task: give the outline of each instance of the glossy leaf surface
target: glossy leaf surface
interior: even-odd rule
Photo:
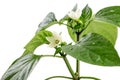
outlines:
[[[70,55],[75,58],[77,59],[91,64],[103,66],[120,66],[120,59],[117,53],[117,52],[114,47],[110,42],[111,41],[109,41],[102,36],[95,33],[90,33],[92,34],[89,34],[85,36],[81,39],[80,40],[79,42],[74,45],[71,45],[63,46],[62,49],[66,54]]]
[[[80,19],[83,23],[84,24],[89,21],[92,16],[92,10],[87,4],[83,10],[82,11],[82,15],[81,13]]]
[[[57,24],[57,19],[56,21],[55,14],[52,12],[50,12],[44,19],[38,26],[38,28],[37,32],[39,32],[39,31],[47,28],[55,24]]]
[[[2,79],[0,80],[27,80],[28,77],[31,72],[38,62],[41,56],[39,56],[32,54],[28,54],[23,56],[22,56],[13,62],[12,64],[5,73],[2,77]]]
[[[95,18],[97,20],[108,22],[118,26],[120,26],[120,6],[110,6],[112,7],[107,7],[102,9],[96,13]]]

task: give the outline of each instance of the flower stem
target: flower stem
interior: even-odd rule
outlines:
[[[57,56],[51,55],[41,55],[41,57],[51,57],[62,58],[61,56]]]
[[[63,58],[64,62],[65,62],[68,69],[73,78],[73,80],[76,80],[76,76],[68,60],[66,56],[67,55],[65,55],[61,53],[60,54]]]

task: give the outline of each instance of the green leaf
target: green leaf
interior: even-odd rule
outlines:
[[[27,80],[27,78],[31,72],[38,62],[41,56],[36,55],[32,54],[28,54],[23,56],[22,56],[13,62],[13,63],[8,69],[2,77],[2,79],[0,80]]]
[[[61,53],[61,47],[56,47],[55,50],[54,56],[56,56],[56,54]]]
[[[55,14],[52,12],[50,12],[44,19],[38,26],[38,28],[37,32],[39,32],[41,30],[48,28],[48,27],[58,23],[55,17]]]
[[[114,47],[107,39],[100,35],[95,33],[91,33],[85,36],[81,39],[80,40],[79,42],[74,45],[71,45],[63,46],[62,49],[64,52],[79,60],[84,61],[84,62],[96,65],[105,66],[120,66],[120,59]]]
[[[93,20],[88,26],[81,34],[81,36],[82,36],[89,33],[97,33],[103,36],[107,39],[108,39],[114,46],[117,38],[117,27],[115,25],[108,23],[100,21]]]
[[[89,21],[92,15],[92,10],[87,4],[83,10],[82,11],[82,15],[81,13],[80,19],[83,23],[84,24]]]
[[[25,50],[25,54],[28,53],[32,52],[39,46],[43,44],[48,44],[49,43],[46,38],[47,37],[52,36],[52,33],[50,31],[44,30],[42,30],[37,33],[35,35],[32,39],[25,47],[26,51]]]
[[[96,13],[95,18],[97,20],[108,22],[118,26],[120,26],[120,6],[110,6],[112,7],[107,7],[102,9]]]
[[[69,35],[74,42],[76,42],[77,41],[76,34],[73,30],[72,28],[68,27],[67,27]]]

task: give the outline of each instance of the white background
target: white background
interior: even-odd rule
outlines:
[[[48,13],[52,11],[53,12],[56,14],[56,18],[59,19],[63,17],[67,12],[71,10],[76,3],[78,3],[80,9],[82,9],[87,3],[93,9],[93,13],[95,13],[100,9],[104,7],[118,5],[120,5],[120,1],[118,0],[0,0],[0,78],[6,70],[13,61],[17,58],[21,56],[24,50],[23,48],[27,43],[33,37],[38,25]],[[62,59],[52,58],[44,58],[43,60],[42,58],[36,67],[33,71],[28,79],[29,80],[43,80],[48,77],[56,75],[65,75],[70,76],[70,75]],[[82,76],[93,76],[101,78],[101,80],[120,80],[120,67],[104,67],[92,65],[81,62],[81,69],[80,71]],[[66,39],[64,40],[70,42],[72,41],[69,37],[66,37],[67,33],[65,26],[60,26],[56,25],[52,27],[51,26],[50,30],[61,32],[62,30],[63,34],[63,39]],[[54,50],[47,47],[48,46],[42,46],[44,47],[39,47],[35,52],[35,53],[40,54],[45,54],[47,53],[52,55]],[[116,44],[116,48],[120,56],[120,51],[119,47],[120,41],[120,32],[118,35],[118,39]],[[73,58],[69,57],[72,66],[75,70],[75,61]],[[59,79],[55,79],[53,80],[57,80]]]

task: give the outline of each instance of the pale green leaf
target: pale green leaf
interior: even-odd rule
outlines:
[[[46,38],[47,37],[52,36],[52,33],[50,31],[44,30],[42,30],[37,33],[35,35],[32,39],[33,40],[29,40],[31,41],[25,46],[26,52],[25,50],[25,55],[27,51],[29,53],[32,52],[39,46],[43,44],[48,44],[49,43]]]
[[[76,34],[73,30],[72,28],[68,27],[67,27],[69,35],[74,42],[76,42],[77,41]]]
[[[89,33],[97,33],[103,36],[107,39],[108,39],[114,46],[117,38],[117,31],[118,33],[117,28],[115,25],[108,23],[100,21],[93,20],[88,26],[82,33],[81,36],[82,36]]]

